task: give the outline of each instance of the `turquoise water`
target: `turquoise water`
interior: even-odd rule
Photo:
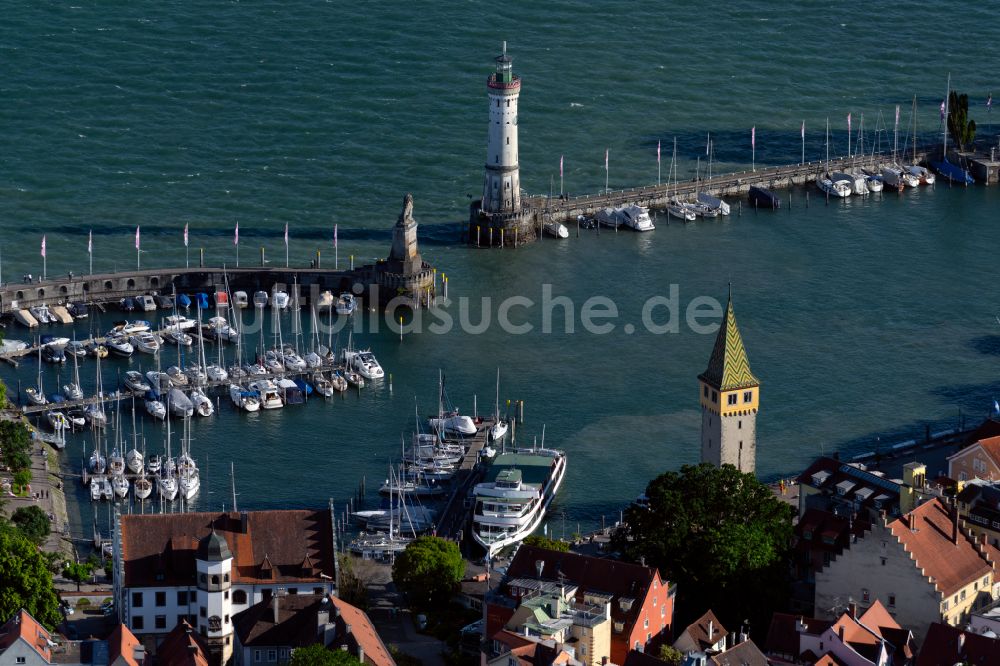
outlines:
[[[198,507],[230,503],[228,463],[234,461],[242,507],[313,505],[350,498],[361,477],[380,480],[412,421],[415,397],[422,414],[433,409],[439,368],[446,372],[450,397],[466,411],[493,403],[496,367],[502,368],[502,397],[527,401],[522,442],[536,436],[570,452],[568,475],[555,512],[589,527],[612,515],[658,472],[697,460],[698,413],[695,378],[707,362],[714,338],[682,326],[677,334],[625,333],[624,323],[639,324],[643,302],[677,285],[682,308],[701,295],[724,300],[730,280],[751,364],[763,383],[758,469],[765,479],[792,473],[821,451],[870,451],[875,440],[922,433],[925,423],[954,425],[960,413],[983,415],[1000,392],[993,367],[1000,352],[992,248],[1000,193],[994,188],[936,189],[827,205],[795,189],[790,210],[683,226],[659,219],[652,235],[594,233],[505,252],[474,251],[455,244],[470,199],[481,185],[487,113],[484,79],[504,39],[523,80],[519,117],[522,187],[535,194],[559,188],[558,157],[565,155],[567,191],[592,193],[604,185],[603,152],[610,149],[610,185],[624,187],[656,180],[656,141],[663,141],[663,174],[676,136],[681,178],[693,177],[708,131],[714,136],[716,171],[750,167],[750,127],[757,127],[757,164],[798,161],[800,123],[805,120],[807,160],[825,155],[825,118],[831,118],[833,153],[846,151],[846,115],[891,128],[895,105],[902,104],[900,146],[915,94],[922,141],[934,141],[946,78],[971,97],[982,132],[995,133],[983,103],[995,82],[988,45],[994,12],[988,4],[962,8],[963,38],[941,41],[941,6],[897,3],[831,17],[828,6],[803,2],[775,11],[770,3],[746,1],[708,9],[687,3],[485,3],[397,8],[343,3],[29,3],[8,9],[0,34],[6,76],[0,84],[0,242],[4,280],[41,272],[39,242],[47,234],[49,274],[87,271],[87,232],[94,230],[94,270],[127,269],[135,264],[134,228],[142,228],[143,266],[183,263],[182,228],[190,224],[192,253],[203,247],[210,263],[234,263],[233,226],[240,221],[241,262],[255,260],[262,245],[273,262],[283,261],[283,225],[291,226],[291,261],[302,266],[319,250],[331,261],[333,224],[339,227],[341,265],[385,255],[403,193],[413,192],[423,254],[450,277],[451,312],[458,317],[458,298],[526,296],[540,302],[544,283],[578,305],[597,294],[612,298],[622,313],[613,332],[507,335],[494,326],[482,334],[410,335],[403,341],[386,329],[358,334],[393,375],[393,384],[333,401],[247,417],[228,409],[195,424],[195,449],[206,477]],[[64,455],[75,464],[85,443],[77,438]],[[150,444],[161,441],[160,425],[144,424]],[[540,325],[538,308],[515,317]],[[26,362],[20,379],[32,383],[35,365]],[[104,376],[126,368],[113,361]]]

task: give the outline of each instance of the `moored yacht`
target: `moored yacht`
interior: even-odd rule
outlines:
[[[541,448],[524,450],[501,454],[494,459],[482,483],[477,484],[473,491],[476,503],[473,518],[473,537],[491,556],[507,546],[520,541],[539,527],[552,500],[557,492],[565,474],[566,456],[562,451]]]
[[[620,210],[620,216],[624,225],[636,231],[642,232],[656,229],[649,215],[648,209],[634,204],[625,207]]]
[[[344,292],[340,296],[336,304],[335,308],[337,315],[350,315],[354,313],[357,305],[354,295],[348,292]]]
[[[261,405],[258,393],[255,391],[250,391],[244,390],[239,384],[229,384],[229,394],[232,401],[235,406],[248,412],[255,412],[259,410]]]
[[[345,364],[366,379],[371,380],[379,379],[384,377],[384,371],[370,350],[352,351],[345,350],[344,355]]]
[[[249,386],[250,390],[257,393],[260,397],[260,406],[264,409],[278,409],[284,406],[279,390],[274,383],[266,379],[260,379],[250,382]]]

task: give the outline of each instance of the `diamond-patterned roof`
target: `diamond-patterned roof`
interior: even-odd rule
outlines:
[[[730,296],[725,317],[719,330],[707,369],[699,378],[720,391],[734,390],[759,386],[759,381],[751,372],[743,341],[736,322],[731,295]]]

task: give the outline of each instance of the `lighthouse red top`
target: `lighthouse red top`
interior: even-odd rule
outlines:
[[[488,77],[488,87],[492,89],[505,90],[510,90],[519,88],[520,84],[520,80],[518,76],[514,75],[512,71],[512,58],[506,54],[506,42],[503,42],[503,53],[495,58],[496,66],[496,71]]]

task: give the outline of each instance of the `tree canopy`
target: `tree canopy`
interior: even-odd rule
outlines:
[[[960,151],[972,146],[976,132],[976,122],[968,117],[968,95],[951,91],[949,95],[949,105],[947,122],[949,134]]]
[[[67,562],[65,567],[62,573],[64,577],[71,581],[76,582],[78,591],[82,583],[89,581],[94,570],[94,565],[89,562]]]
[[[569,552],[569,543],[559,540],[552,539],[545,536],[537,535],[530,535],[523,540],[524,544],[558,552]]]
[[[10,521],[18,528],[23,535],[36,544],[41,545],[46,540],[50,533],[50,522],[48,517],[44,511],[39,507],[35,505],[18,508],[13,514]]]
[[[425,536],[415,540],[397,557],[393,566],[393,580],[400,589],[408,595],[411,603],[419,607],[428,607],[436,603],[447,602],[463,577],[465,565],[457,545],[453,542],[437,537]]]
[[[693,619],[711,607],[721,619],[737,626],[747,618],[757,619],[756,628],[766,628],[772,608],[783,601],[786,593],[786,559],[791,540],[793,508],[779,500],[751,474],[742,473],[729,464],[718,468],[707,463],[665,473],[651,481],[646,488],[647,506],[634,505],[625,512],[625,528],[615,536],[615,546],[628,557],[658,568],[667,580],[677,585],[679,615]]]
[[[14,473],[30,469],[31,461],[30,457],[31,445],[31,439],[30,434],[24,424],[18,421],[0,420],[0,461]]]
[[[52,575],[48,569],[46,561],[36,546],[12,526],[0,524],[0,618],[10,619],[22,606],[36,619],[52,631],[61,621],[58,598],[53,586]]]
[[[343,650],[332,650],[325,647],[321,644],[314,644],[309,646],[295,649],[289,662],[290,666],[360,666],[361,662],[352,655]]]

